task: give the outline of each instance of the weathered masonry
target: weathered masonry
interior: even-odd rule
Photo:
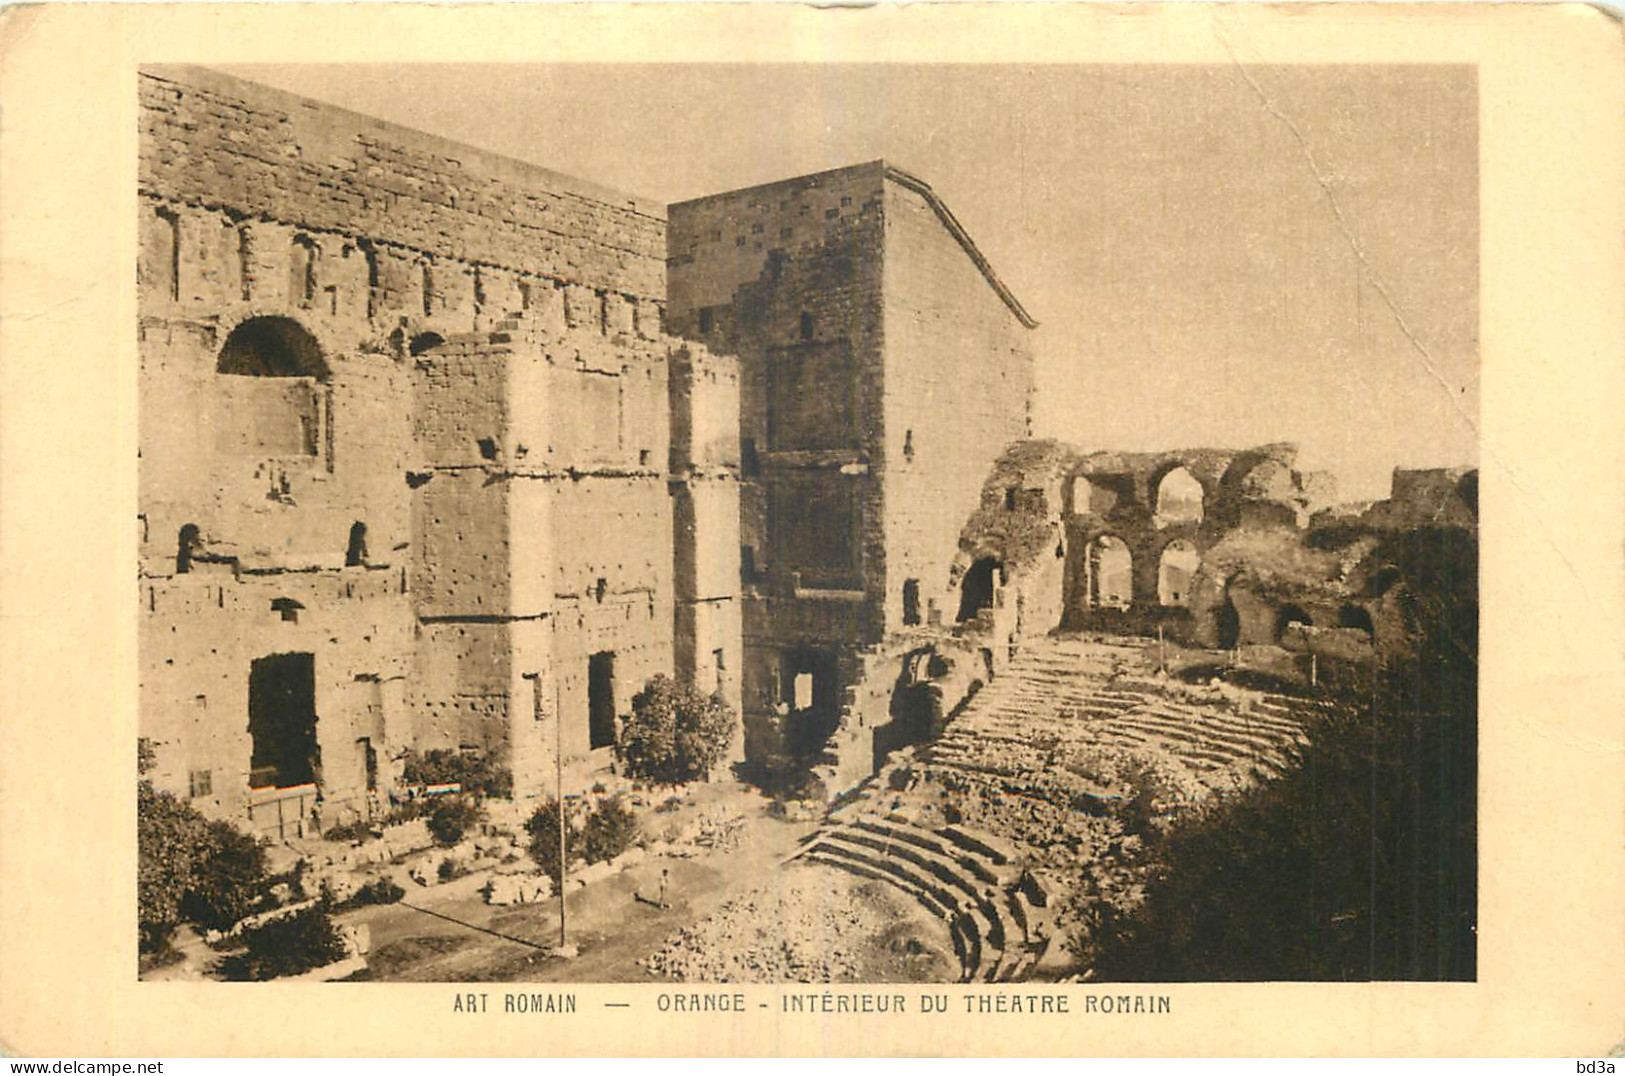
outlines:
[[[630,697],[653,672],[671,672],[740,699],[738,372],[733,361],[662,333],[667,229],[664,209],[568,177],[197,68],[161,68],[140,75],[140,438],[141,734],[154,750],[154,784],[256,830],[287,835],[364,814],[388,791],[403,750],[442,747],[487,751],[511,764],[518,796],[550,788],[556,742],[577,773],[602,765]]]
[[[740,552],[743,580],[743,697],[748,755],[755,759],[816,758],[836,724],[860,711],[853,696],[877,647],[897,632],[955,622],[960,597],[954,570],[960,527],[979,501],[985,471],[1005,446],[1027,435],[1034,374],[1028,332],[1036,324],[997,276],[945,204],[923,181],[879,161],[670,206],[668,327],[676,334],[739,358]]]

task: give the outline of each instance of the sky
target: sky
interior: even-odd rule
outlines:
[[[1284,439],[1301,445],[1300,468],[1333,470],[1350,500],[1385,496],[1392,467],[1476,465],[1478,408],[1478,102],[1473,68],[1434,66],[1093,66],[905,64],[232,65],[231,73],[667,203],[882,157],[928,181],[946,201],[1007,284],[1039,321],[1034,432],[1093,449],[1240,447]]]

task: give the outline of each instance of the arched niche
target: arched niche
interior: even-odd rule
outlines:
[[[1163,549],[1159,560],[1158,581],[1158,596],[1160,605],[1182,607],[1189,605],[1192,582],[1200,565],[1200,554],[1194,543],[1183,539],[1177,539],[1167,544]]]
[[[1088,575],[1086,592],[1089,606],[1097,608],[1128,609],[1133,602],[1133,556],[1126,542],[1117,536],[1108,534],[1096,537],[1089,545],[1086,562]]]
[[[1154,521],[1158,528],[1176,524],[1199,523],[1203,520],[1205,490],[1199,481],[1183,466],[1176,466],[1165,473],[1157,483],[1154,492]]]

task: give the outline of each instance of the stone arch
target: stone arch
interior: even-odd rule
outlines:
[[[1133,556],[1129,546],[1122,538],[1111,534],[1101,534],[1090,542],[1086,558],[1086,601],[1090,607],[1128,609],[1133,601]]]
[[[1206,491],[1202,484],[1181,462],[1168,467],[1158,475],[1154,475],[1150,487],[1154,525],[1160,528],[1176,524],[1199,524],[1204,518]]]
[[[433,332],[422,332],[412,337],[407,349],[410,356],[415,357],[435,348],[442,346],[446,342],[440,334]]]
[[[243,320],[229,334],[218,355],[217,373],[230,376],[311,378],[325,383],[330,378],[330,370],[317,337],[296,319],[281,315],[258,315]]]
[[[965,622],[975,618],[980,611],[993,605],[997,574],[1003,569],[997,558],[986,556],[975,561],[966,572],[961,581],[961,602],[957,618],[958,622]]]
[[[1404,579],[1401,571],[1396,565],[1385,564],[1375,570],[1372,574],[1369,589],[1372,596],[1380,598]]]
[[[1346,604],[1339,609],[1338,620],[1339,628],[1356,629],[1364,632],[1368,639],[1375,639],[1375,627],[1371,614],[1362,606],[1350,604]]]
[[[345,560],[346,567],[362,566],[368,562],[367,529],[365,522],[356,521],[350,529]]]
[[[1295,623],[1313,627],[1313,619],[1304,609],[1294,604],[1286,604],[1281,606],[1277,612],[1275,626],[1275,641],[1280,642],[1291,625]]]
[[[1130,478],[1124,475],[1096,474],[1078,473],[1069,478],[1071,513],[1076,516],[1091,515],[1105,519],[1121,507],[1135,502],[1135,495]]]
[[[1200,554],[1195,544],[1187,539],[1177,539],[1167,543],[1161,551],[1158,568],[1158,599],[1161,606],[1186,606],[1190,604],[1192,583],[1200,564]]]

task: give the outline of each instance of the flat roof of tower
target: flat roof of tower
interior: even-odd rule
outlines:
[[[670,208],[697,204],[750,192],[806,185],[816,180],[864,169],[878,169],[883,178],[917,194],[924,199],[944,227],[954,239],[1004,304],[1027,329],[1037,328],[1038,323],[1000,278],[974,241],[946,204],[929,184],[912,173],[880,159],[739,188],[673,203]]]

